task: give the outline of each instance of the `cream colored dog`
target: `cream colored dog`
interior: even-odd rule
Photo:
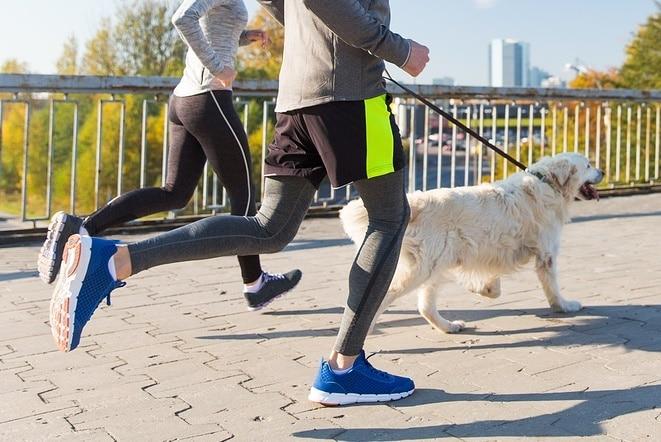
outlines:
[[[393,301],[409,292],[417,290],[419,313],[436,329],[449,333],[458,332],[465,326],[463,321],[448,321],[440,315],[436,307],[436,298],[443,283],[453,279],[461,283],[469,290],[491,299],[500,296],[500,276],[514,272],[534,257],[536,271],[551,308],[558,312],[575,312],[581,309],[580,302],[565,299],[561,294],[557,279],[557,261],[562,227],[569,219],[569,208],[575,198],[592,199],[599,196],[593,186],[603,179],[603,171],[591,167],[588,159],[581,155],[564,153],[551,158],[545,157],[530,167],[527,172],[520,172],[503,181],[471,187],[435,190],[410,194],[411,218],[404,238],[399,262],[389,290],[373,322],[372,328],[379,316]],[[356,244],[364,238],[368,221],[366,211],[360,199],[349,203],[339,214],[345,231]]]

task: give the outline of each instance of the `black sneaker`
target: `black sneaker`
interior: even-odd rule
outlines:
[[[84,219],[62,212],[57,212],[53,216],[49,225],[46,239],[40,251],[38,259],[38,269],[41,279],[48,284],[51,284],[56,278],[59,272],[62,260],[64,249],[70,236],[80,233],[80,229]]]
[[[296,286],[302,277],[302,272],[297,269],[284,274],[271,274],[267,272],[263,272],[262,277],[262,286],[258,291],[253,293],[244,291],[244,295],[248,304],[248,309],[252,311],[256,311],[261,309],[269,304],[274,300],[285,294]]]

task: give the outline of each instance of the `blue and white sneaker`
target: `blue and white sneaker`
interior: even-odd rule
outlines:
[[[352,368],[346,373],[338,374],[333,371],[328,363],[322,360],[321,366],[307,399],[327,406],[331,406],[371,402],[383,402],[400,399],[409,396],[414,392],[415,386],[412,379],[393,375],[375,368],[366,360],[364,351],[361,351]]]
[[[51,330],[57,346],[62,351],[71,351],[79,345],[81,334],[84,327],[91,318],[95,310],[104,298],[110,303],[110,293],[116,288],[123,286],[125,282],[117,281],[110,275],[108,267],[109,259],[117,252],[116,241],[105,240],[76,234],[69,238],[64,249],[61,269],[56,287],[51,298],[50,311],[50,320]]]

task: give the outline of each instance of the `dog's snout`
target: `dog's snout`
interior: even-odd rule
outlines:
[[[600,183],[603,179],[605,175],[604,171],[600,169],[596,168],[594,170],[595,173],[590,181],[592,184],[596,184]]]

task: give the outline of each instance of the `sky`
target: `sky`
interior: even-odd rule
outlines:
[[[428,46],[431,51],[431,61],[427,69],[416,81],[420,83],[430,83],[433,78],[450,76],[460,85],[487,85],[488,46],[491,39],[498,38],[511,38],[529,42],[531,47],[531,64],[566,79],[574,75],[564,69],[566,63],[578,60],[586,66],[600,70],[621,65],[625,56],[625,47],[635,31],[656,8],[653,0],[390,0],[392,15],[391,30]],[[27,62],[32,72],[54,73],[56,61],[65,40],[72,34],[76,36],[81,47],[95,32],[102,17],[111,16],[121,4],[122,0],[2,0],[3,22],[0,28],[0,63],[12,57]],[[251,14],[259,7],[255,0],[244,0]],[[396,73],[392,72],[399,79],[413,80],[401,71]]]

